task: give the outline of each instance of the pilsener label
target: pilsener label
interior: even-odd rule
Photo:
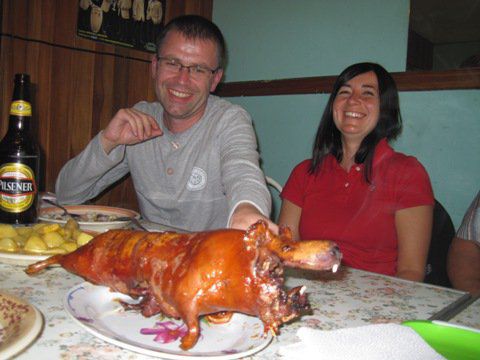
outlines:
[[[31,168],[24,164],[12,163],[5,163],[0,168],[0,209],[6,212],[19,213],[28,210],[33,203],[37,192],[34,173]]]

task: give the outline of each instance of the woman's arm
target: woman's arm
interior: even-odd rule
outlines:
[[[448,253],[447,266],[448,275],[454,288],[469,292],[475,295],[480,295],[480,247],[478,243],[460,238],[456,237],[453,240]]]
[[[300,240],[299,231],[299,224],[302,208],[298,206],[287,200],[283,199],[278,221],[278,225],[287,225],[291,229],[292,233],[293,240]]]
[[[425,276],[425,268],[430,244],[433,218],[433,206],[419,206],[400,210],[395,213],[395,222],[398,240],[398,252],[397,271],[396,276],[400,278],[416,281],[423,281]]]

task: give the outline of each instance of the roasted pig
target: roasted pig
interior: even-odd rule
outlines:
[[[337,270],[342,256],[335,243],[326,240],[292,241],[289,228],[281,228],[278,236],[272,233],[265,222],[259,220],[246,231],[229,229],[192,233],[180,233],[170,232],[162,233],[121,230],[112,230],[97,236],[90,242],[70,254],[54,256],[31,265],[25,270],[29,274],[34,274],[51,265],[57,264],[95,284],[107,286],[113,290],[141,300],[137,305],[124,305],[139,309],[143,315],[148,317],[160,313],[173,318],[181,318],[188,327],[188,332],[181,340],[181,348],[187,350],[194,346],[199,336],[199,316],[207,315],[209,320],[217,323],[228,321],[233,311],[260,317],[266,330],[276,335],[281,324],[300,315],[302,311],[310,309],[304,286],[299,286],[288,291],[284,289],[283,266],[317,270]]]

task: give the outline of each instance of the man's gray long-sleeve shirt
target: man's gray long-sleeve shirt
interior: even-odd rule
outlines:
[[[210,96],[204,115],[201,120],[184,132],[173,134],[165,127],[162,120],[163,108],[158,102],[151,103],[143,102],[136,104],[135,108],[153,116],[163,131],[164,135],[134,145],[118,146],[107,155],[103,149],[98,135],[90,142],[83,152],[71,160],[62,168],[56,183],[56,193],[58,201],[63,204],[80,204],[96,196],[108,186],[130,172],[137,196],[142,215],[146,220],[195,231],[226,227],[233,211],[238,204],[245,202],[253,205],[268,217],[271,207],[271,198],[265,183],[265,178],[259,166],[259,157],[256,140],[250,116],[243,108],[215,96]]]

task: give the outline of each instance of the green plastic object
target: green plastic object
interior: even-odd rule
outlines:
[[[406,321],[401,324],[411,328],[416,332],[437,352],[449,360],[480,360],[480,330],[440,321],[416,320],[414,321]]]

